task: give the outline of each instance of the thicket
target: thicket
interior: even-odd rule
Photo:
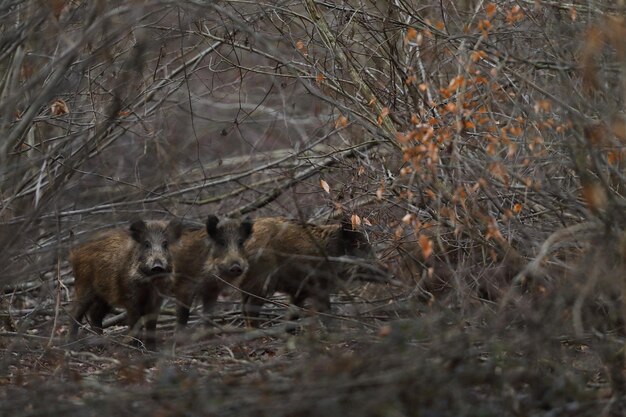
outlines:
[[[314,415],[621,415],[626,412],[624,367],[626,272],[625,263],[626,19],[624,2],[520,0],[487,1],[323,0],[262,1],[34,1],[0,0],[0,263],[1,305],[0,410],[7,415]],[[68,249],[99,229],[127,224],[132,218],[175,218],[200,223],[209,215],[282,216],[324,224],[349,215],[354,227],[364,231],[393,276],[388,283],[350,283],[332,298],[337,328],[325,332],[310,318],[299,335],[284,333],[282,298],[265,312],[276,323],[251,332],[242,327],[236,290],[223,298],[209,328],[197,325],[194,335],[175,344],[171,299],[165,304],[158,328],[163,348],[154,354],[124,345],[120,316],[110,319],[104,340],[91,335],[86,346],[67,342],[73,279],[67,260]]]

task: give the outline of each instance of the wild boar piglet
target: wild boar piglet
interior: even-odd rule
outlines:
[[[75,298],[70,335],[72,339],[76,338],[80,322],[86,313],[93,329],[102,334],[102,323],[105,316],[114,307],[123,307],[126,311],[130,335],[136,339],[140,338],[142,324],[139,320],[144,319],[145,334],[145,346],[149,349],[154,349],[156,345],[155,329],[163,295],[169,292],[173,283],[173,263],[170,248],[181,236],[183,226],[177,221],[166,222],[137,220],[127,229],[117,229],[101,232],[88,241],[72,249],[70,253],[70,260],[75,278]]]
[[[196,296],[202,298],[204,316],[211,313],[220,293],[229,285],[237,286],[240,280],[248,270],[248,263],[244,251],[244,243],[250,237],[253,223],[250,219],[220,219],[214,215],[208,215],[205,229],[185,230],[180,240],[173,249],[175,269],[176,269],[174,291],[177,303],[177,321],[180,328],[184,327],[188,322],[191,307]]]
[[[321,225],[308,224],[281,218],[261,218],[255,220],[252,236],[245,246],[249,263],[249,270],[241,285],[243,314],[249,326],[257,327],[259,323],[258,318],[265,299],[277,291],[288,294],[294,306],[302,307],[307,299],[311,300],[312,307],[319,312],[330,312],[330,295],[345,281],[355,277],[368,278],[384,278],[386,271],[377,261],[371,245],[363,233],[353,229],[350,219],[344,219],[341,224]]]

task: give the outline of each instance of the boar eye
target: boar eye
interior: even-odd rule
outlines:
[[[150,249],[152,245],[151,244],[149,241],[145,241],[144,244],[144,248],[149,249]]]
[[[163,249],[167,249],[168,247],[168,243],[167,241],[163,241],[162,243],[162,247]]]

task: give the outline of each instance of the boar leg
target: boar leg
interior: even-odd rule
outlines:
[[[220,292],[220,288],[211,286],[212,287],[205,288],[202,293],[203,310],[203,314],[207,325],[209,324],[208,318],[212,312],[215,305]]]
[[[158,318],[157,314],[152,314],[145,317],[145,348],[151,351],[156,351],[156,332],[157,318]]]
[[[145,339],[143,339],[146,349],[154,351],[156,350],[156,328],[161,305],[162,303],[162,299],[156,291],[147,291],[143,295],[144,304],[138,309],[138,313],[141,319],[135,324],[136,330],[136,335],[140,335],[140,333],[142,322],[145,329]]]
[[[247,294],[243,294],[242,301],[242,313],[246,322],[247,327],[254,328],[260,327],[260,323],[259,318],[262,307],[264,303],[264,299],[258,297],[254,295]]]
[[[259,317],[267,297],[275,292],[278,284],[278,279],[276,275],[268,275],[263,279],[259,280],[259,278],[264,276],[263,271],[267,270],[267,268],[256,265],[251,267],[246,277],[241,285],[242,297],[242,313],[246,322],[247,327],[256,328],[260,327],[260,322]]]
[[[129,328],[129,332],[128,334],[130,338],[130,343],[136,345],[138,344],[140,338],[141,328],[141,312],[139,307],[134,306],[127,308],[127,323]]]
[[[72,321],[70,333],[70,339],[75,340],[77,335],[79,326],[81,321],[85,314],[91,306],[96,296],[89,292],[78,299],[72,316]]]
[[[176,309],[177,323],[179,328],[183,328],[187,325],[190,313],[190,309],[194,298],[194,289],[192,283],[187,280],[179,280],[176,284],[176,301],[177,305]]]
[[[159,311],[160,307],[160,302],[153,310],[144,316],[145,324],[145,345],[147,349],[152,351],[156,350],[156,329],[158,318]]]
[[[315,287],[312,293],[302,290],[292,297],[292,303],[298,308],[292,309],[288,316],[288,321],[294,321],[299,319],[301,310],[304,306],[306,299],[311,298],[311,306],[316,313],[327,313],[331,312],[330,294],[326,288],[320,287]],[[323,326],[330,328],[329,318],[326,314],[322,314],[318,316]],[[287,326],[287,332],[292,333],[297,332],[297,327]]]
[[[110,307],[105,301],[98,297],[96,297],[93,303],[89,309],[88,314],[93,330],[98,334],[103,334],[103,320],[106,315],[110,311]]]

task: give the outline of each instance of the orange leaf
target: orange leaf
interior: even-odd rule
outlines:
[[[343,115],[340,115],[337,120],[335,124],[335,128],[343,127],[344,128],[346,127],[348,123],[348,119]]]
[[[493,238],[497,240],[503,241],[505,239],[504,238],[498,228],[496,220],[492,217],[490,215],[489,220],[487,226],[487,232],[485,236],[486,239],[489,240]]]
[[[50,108],[51,110],[52,115],[58,116],[61,115],[67,114],[69,113],[69,109],[65,101],[61,99],[57,99],[52,103]]]
[[[472,62],[476,62],[487,57],[487,53],[485,51],[479,50],[478,51],[474,51],[471,53],[470,58]]]
[[[397,132],[396,135],[396,139],[401,143],[405,143],[409,141],[410,139],[410,135],[404,134],[400,132]]]
[[[497,10],[497,6],[493,3],[488,3],[485,7],[485,12],[486,10],[487,17],[491,19],[495,14]]]
[[[512,142],[510,142],[508,146],[507,159],[508,157],[510,159],[514,157],[517,149],[517,144]]]
[[[356,231],[357,227],[361,225],[361,219],[358,215],[354,214],[351,217],[352,229]]]
[[[465,79],[462,75],[458,75],[450,81],[448,88],[448,90],[452,91],[456,90],[464,84],[465,80]]]
[[[522,134],[522,130],[521,127],[517,126],[511,126],[509,129],[509,131],[512,135],[517,136],[521,135]]]
[[[534,104],[534,109],[536,113],[544,112],[548,113],[551,109],[551,102],[548,100],[543,99],[538,101]]]
[[[523,208],[523,205],[520,203],[516,203],[513,208],[513,212],[516,214],[519,214]]]
[[[573,5],[570,9],[570,17],[572,21],[576,21],[577,17],[577,12],[575,7]]]
[[[426,236],[422,234],[420,234],[418,238],[418,242],[420,246],[424,259],[428,259],[431,255],[433,251],[433,243],[431,239]]]
[[[417,33],[416,29],[412,28],[409,28],[406,33],[405,36],[405,42],[407,42],[407,43],[416,39],[417,37]]]
[[[606,192],[604,188],[599,183],[591,182],[585,182],[582,187],[582,195],[589,208],[594,211],[600,210],[605,208],[607,204],[608,200]]]
[[[491,27],[492,26],[490,22],[487,20],[480,20],[478,24],[478,29],[482,32],[484,36],[487,36],[487,32]]]

